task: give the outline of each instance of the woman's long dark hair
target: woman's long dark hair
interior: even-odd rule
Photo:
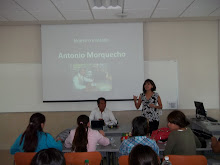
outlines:
[[[25,152],[33,152],[35,151],[38,144],[38,134],[37,136],[38,131],[43,132],[43,130],[41,124],[44,123],[45,123],[45,116],[43,114],[39,113],[34,113],[30,118],[29,124],[28,125],[26,129],[22,135],[20,142],[20,146],[24,138],[24,142],[23,149]]]
[[[88,129],[89,117],[85,115],[80,115],[77,119],[78,128],[77,126],[75,134],[73,141],[72,146],[73,151],[78,152],[87,152],[88,136]]]

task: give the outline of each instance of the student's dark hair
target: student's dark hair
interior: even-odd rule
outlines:
[[[78,128],[77,126],[75,134],[73,141],[72,146],[73,151],[78,152],[87,152],[88,136],[88,129],[89,117],[85,115],[80,115],[77,119]]]
[[[105,101],[106,104],[106,99],[104,97],[100,97],[99,99],[98,97],[97,104],[99,104],[101,100]]]
[[[148,122],[146,118],[142,116],[137,116],[139,117],[135,117],[132,122],[132,136],[143,136],[147,135],[148,131]]]
[[[178,110],[175,110],[173,111],[168,115],[167,120],[169,122],[177,125],[181,128],[183,128],[189,125],[190,124],[183,112],[182,112]]]
[[[31,162],[31,165],[64,165],[66,164],[64,156],[62,152],[54,148],[47,148],[49,149],[44,149],[38,152],[33,158]]]
[[[145,81],[143,85],[143,93],[146,93],[146,90],[144,86],[145,86],[145,84],[149,82],[153,87],[151,90],[152,92],[155,91],[156,91],[156,86],[154,82],[152,81],[154,80],[148,79],[146,80]]]
[[[141,144],[139,144],[134,147],[133,148],[130,153],[129,156],[129,165],[159,165],[159,161],[158,156],[152,148],[146,145],[145,146]]]
[[[22,135],[20,142],[20,146],[22,143],[24,138],[24,142],[23,149],[25,152],[33,152],[35,151],[38,144],[38,132],[43,132],[43,130],[41,124],[44,123],[45,123],[45,116],[43,114],[39,113],[34,113],[30,118],[29,123],[26,129]]]

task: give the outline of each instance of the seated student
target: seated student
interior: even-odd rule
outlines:
[[[57,141],[57,143],[52,136],[48,133],[43,132],[43,129],[45,125],[45,117],[43,114],[39,113],[34,113],[30,118],[29,124],[23,134],[20,134],[20,135],[16,140],[12,146],[9,153],[14,154],[17,152],[37,152],[43,149],[51,148],[55,148],[61,151],[62,151],[62,145],[61,141]]]
[[[154,140],[147,138],[148,128],[148,122],[146,118],[142,116],[137,116],[139,117],[135,117],[132,122],[132,137],[128,139],[124,140],[120,146],[119,151],[119,156],[124,155],[128,155],[134,146],[138,144],[141,144],[149,146],[159,155],[159,148]]]
[[[44,149],[38,152],[33,158],[31,162],[31,165],[64,165],[66,164],[64,156],[62,152],[58,150],[53,148],[48,148],[50,149]]]
[[[220,138],[219,137],[218,141],[216,137],[212,137],[211,140],[211,145],[213,152],[218,153],[220,153],[220,140],[219,142]]]
[[[99,99],[98,97],[97,103],[98,107],[94,110],[91,113],[89,119],[90,117],[90,121],[95,120],[104,120],[105,124],[108,125],[113,125],[117,124],[117,121],[114,116],[112,112],[113,111],[111,111],[107,108],[106,107],[106,99],[102,97],[100,97]]]
[[[196,148],[202,147],[200,142],[189,127],[187,127],[189,124],[184,113],[178,110],[174,110],[167,116],[168,126],[171,131],[171,132],[169,135],[167,143],[165,148],[164,155],[196,155]]]
[[[152,148],[148,146],[140,144],[139,144],[134,147],[133,148],[131,151],[129,155],[129,165],[147,165],[145,164],[154,165],[160,165],[159,158],[158,156]]]
[[[64,144],[66,148],[72,148],[73,151],[78,152],[88,152],[95,151],[96,149],[97,143],[102,145],[106,146],[110,144],[110,142],[108,138],[104,136],[104,132],[102,130],[98,131],[96,130],[92,130],[90,127],[89,117],[85,115],[81,115],[77,118],[77,122],[78,126],[76,129],[72,130],[71,130],[69,135],[66,139]]]

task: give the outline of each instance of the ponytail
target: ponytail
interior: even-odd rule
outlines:
[[[36,149],[38,144],[38,132],[43,132],[43,130],[41,124],[44,123],[45,123],[45,116],[43,114],[39,113],[36,113],[31,116],[31,117],[28,125],[26,129],[22,135],[20,142],[20,146],[22,143],[24,139],[24,143],[23,148],[24,152],[35,152]]]
[[[88,136],[88,127],[89,117],[85,115],[81,115],[77,118],[77,122],[78,126],[76,129],[74,138],[72,144],[72,150],[76,152],[87,152]]]

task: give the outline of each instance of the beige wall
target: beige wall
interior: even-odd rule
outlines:
[[[0,26],[0,51],[1,49],[0,56],[0,63],[40,63],[41,65],[41,42],[40,25],[35,25],[31,26]]]
[[[145,44],[144,46],[145,50],[145,60],[177,60],[178,64],[179,98],[179,109],[190,109],[194,108],[193,101],[196,100],[204,102],[205,107],[210,108],[219,108],[219,86],[218,82],[219,78],[218,69],[218,23],[215,21],[196,21],[192,22],[161,22],[147,23],[144,30]]]
[[[195,112],[193,102],[195,100],[199,100],[209,107],[208,114],[219,119],[219,97],[218,56],[218,49],[219,45],[218,40],[218,21],[199,21],[189,22],[160,22],[144,23],[144,60],[178,60],[179,86],[179,109],[183,110],[188,116],[194,116]],[[0,65],[5,64],[9,64],[24,63],[32,65],[33,64],[41,64],[40,26],[36,25],[31,26],[0,26]],[[32,113],[26,112],[21,112],[17,113],[0,113],[0,129],[1,133],[0,140],[0,149],[9,149],[16,138],[26,128],[29,118]],[[82,112],[76,111],[74,112],[43,112],[46,116],[47,121],[45,130],[55,136],[64,129],[72,127],[75,123],[77,116],[82,113],[89,114],[87,111]],[[25,99],[21,104],[13,100],[3,98],[7,95],[12,97],[14,91],[13,90],[5,92],[0,92],[0,107],[0,111],[4,112],[12,107],[26,107]],[[132,110],[130,111],[115,111],[114,113],[120,124],[126,123],[130,123],[134,117],[140,115],[141,111]],[[69,103],[54,103],[51,107],[59,107],[60,111],[64,110],[69,110],[73,104]],[[172,110],[164,110],[161,119],[160,126],[166,126],[166,116]],[[0,70],[0,75],[4,75],[6,79],[7,71]],[[22,98],[23,93],[22,92],[18,95]],[[44,111],[48,111],[46,107]],[[42,106],[37,107],[42,109]],[[18,74],[18,80],[20,78]],[[37,89],[40,91],[43,89]]]

